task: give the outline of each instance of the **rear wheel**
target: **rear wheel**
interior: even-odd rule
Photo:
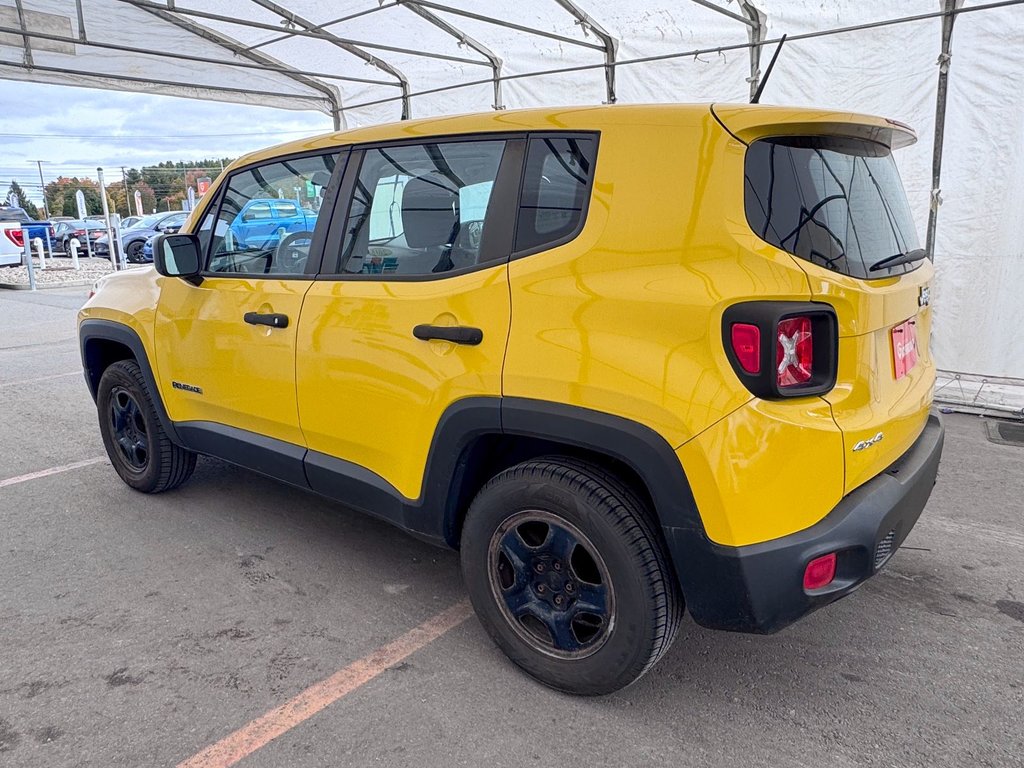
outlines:
[[[112,364],[104,371],[98,387],[97,402],[100,429],[105,448],[112,465],[124,482],[135,489],[147,493],[157,493],[177,487],[190,477],[195,467],[196,457],[194,453],[174,444],[162,428],[140,368],[135,361],[120,361]]]
[[[616,475],[589,463],[562,456],[527,461],[497,475],[479,492],[467,515],[461,545],[463,574],[474,608],[488,632],[509,658],[535,678],[554,688],[577,694],[607,694],[632,683],[650,669],[670,646],[682,615],[682,604],[667,560],[642,502]]]

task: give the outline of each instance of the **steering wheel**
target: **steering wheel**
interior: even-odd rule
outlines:
[[[309,231],[300,231],[291,233],[281,239],[273,255],[272,263],[277,266],[277,272],[290,272],[301,271],[305,266],[305,262],[308,257],[313,233]]]

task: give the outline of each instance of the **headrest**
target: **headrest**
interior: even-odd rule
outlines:
[[[402,218],[405,238],[408,247],[419,248],[440,246],[448,243],[459,220],[459,193],[450,180],[437,172],[411,179],[405,184],[402,195]]]

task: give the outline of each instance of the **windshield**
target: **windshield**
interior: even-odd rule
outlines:
[[[158,223],[167,215],[165,214],[157,214],[144,217],[127,228],[134,229],[140,229],[145,228],[150,229],[155,228]]]
[[[852,277],[874,279],[913,270],[918,264],[898,264],[871,272],[870,267],[881,260],[921,248],[899,174],[889,148],[875,142],[838,137],[783,137],[753,142],[747,151],[745,165],[745,205],[748,224],[761,239],[800,258]]]

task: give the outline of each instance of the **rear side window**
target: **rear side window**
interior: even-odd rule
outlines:
[[[878,278],[911,271],[917,264],[902,264],[873,271],[869,268],[884,259],[921,248],[899,174],[888,147],[874,142],[843,137],[787,137],[755,141],[747,150],[745,164],[745,207],[748,224],[761,239],[795,256],[840,273],[858,278]]]
[[[595,137],[533,137],[529,143],[516,232],[515,251],[520,254],[560,245],[574,238],[582,227],[590,192],[596,146]]]
[[[487,253],[487,235],[496,217],[489,215],[489,205],[507,143],[503,139],[412,144],[365,150],[344,230],[345,234],[335,271],[344,275],[367,275],[417,277],[442,274],[475,267],[490,261],[499,250]]]

